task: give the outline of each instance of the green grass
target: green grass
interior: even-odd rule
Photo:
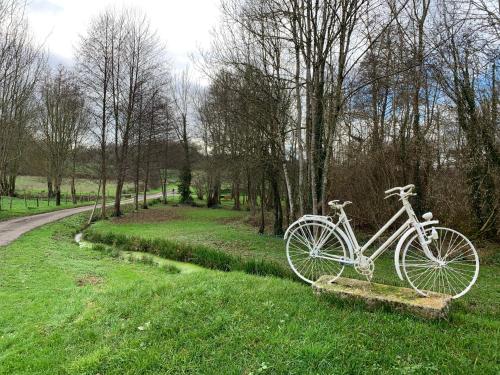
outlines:
[[[176,273],[167,272],[152,261],[129,261],[121,256],[113,257],[103,251],[78,246],[71,240],[82,219],[74,217],[30,232],[9,246],[0,248],[0,373],[9,374],[248,374],[367,374],[494,374],[498,371],[499,333],[497,266],[484,267],[476,288],[452,312],[450,321],[428,322],[404,315],[382,311],[369,312],[355,305],[334,303],[314,296],[308,286],[287,279],[253,276],[238,272],[220,272],[163,260],[181,271]],[[220,213],[204,212],[202,216],[216,218]]]
[[[96,201],[88,200],[88,195],[96,194],[98,186],[98,184],[86,179],[77,179],[77,195],[83,195],[83,200],[74,205],[70,200],[69,185],[69,180],[64,180],[62,192],[64,196],[59,207],[55,205],[55,200],[53,197],[48,203],[47,199],[39,199],[37,204],[36,194],[45,192],[47,187],[45,177],[19,176],[17,180],[17,192],[22,194],[26,193],[32,194],[32,197],[27,199],[26,204],[24,198],[12,198],[12,206],[11,203],[11,198],[6,196],[0,197],[1,201],[0,208],[0,221],[14,218],[42,213],[50,212],[62,209],[71,208],[87,205],[92,205]],[[114,198],[114,190],[117,186],[113,183],[109,183],[108,200],[112,202]],[[168,190],[170,193],[174,187],[177,191],[176,183],[168,184]],[[149,194],[160,192],[161,188],[149,190]],[[143,193],[139,194],[139,201],[142,202]],[[131,188],[132,184],[127,184],[126,188]],[[169,197],[170,200],[174,198]]]
[[[149,211],[146,217],[141,213],[129,215],[125,221],[119,220],[100,221],[92,228],[97,231],[107,231],[111,229],[114,233],[131,235],[129,236],[139,235],[146,238],[161,238],[181,242],[188,242],[192,244],[207,245],[229,253],[251,257],[256,256],[274,260],[283,260],[283,238],[267,235],[256,235],[256,229],[245,223],[248,213],[243,211],[238,211],[219,209],[212,209],[184,206],[175,207],[171,206],[157,206]]]
[[[16,191],[21,193],[26,192],[30,192],[34,193],[41,192],[47,192],[47,179],[43,176],[18,176],[16,180]],[[76,181],[76,186],[77,194],[97,194],[98,188],[98,181],[96,180],[78,178]],[[71,190],[70,184],[71,180],[68,178],[64,178],[61,187],[62,194],[70,194]],[[113,196],[116,189],[116,184],[111,181],[107,183],[107,195]],[[127,189],[132,187],[132,184],[126,184],[124,188]]]
[[[10,197],[1,197],[0,221],[22,216],[26,216],[36,214],[55,211],[62,209],[78,207],[84,205],[93,204],[93,202],[79,202],[75,205],[70,202],[62,201],[60,206],[56,206],[54,200],[51,200],[48,204],[47,200],[39,200],[37,205],[36,199],[28,199],[26,205],[24,199],[14,198],[12,200],[12,205],[11,207]]]
[[[167,259],[189,262],[195,264],[208,268],[226,271],[243,271],[252,274],[277,276],[281,277],[294,278],[293,274],[289,269],[278,263],[263,259],[255,259],[233,255],[216,249],[201,245],[193,245],[186,243],[181,243],[163,239],[151,239],[140,237],[126,236],[122,234],[115,234],[111,232],[102,233],[91,230],[85,231],[85,240],[95,243],[94,248],[104,250],[113,254],[118,254],[122,249],[128,252],[147,253],[152,254]],[[144,257],[149,257],[149,255],[144,255]]]
[[[33,194],[40,193],[47,193],[47,184],[46,177],[40,176],[18,176],[16,180],[16,192],[23,194],[24,192]],[[76,178],[76,190],[78,195],[96,195],[99,187],[98,180]],[[68,178],[64,178],[61,188],[61,193],[69,196],[71,193],[71,180]],[[114,197],[116,189],[116,183],[111,180],[106,183],[107,196]],[[124,186],[124,192],[132,193],[134,189],[133,183],[127,182]],[[177,191],[177,184],[173,182],[167,185],[170,192],[174,187]],[[151,189],[150,192],[160,192],[162,188],[157,188],[155,189]],[[175,178],[173,174],[170,178]]]
[[[285,244],[282,238],[271,235],[259,235],[256,228],[250,225],[249,213],[244,211],[237,211],[225,209],[212,209],[181,206],[157,206],[146,213],[141,212],[128,215],[125,219],[101,221],[94,224],[88,233],[104,237],[108,236],[107,243],[115,241],[114,237],[151,240],[157,239],[166,241],[166,246],[171,247],[177,244],[178,249],[184,246],[199,246],[246,260],[258,262],[262,261],[271,263],[272,268],[276,264],[281,265],[281,272],[275,271],[270,273],[275,275],[284,274],[290,271],[285,252]],[[408,286],[406,282],[399,279],[396,274],[392,252],[387,252],[376,260],[374,282],[403,286]],[[352,268],[346,267],[343,276],[357,278],[361,277]],[[235,267],[241,270],[244,266]]]
[[[200,250],[198,255],[193,261],[210,268],[241,270],[251,273],[284,276],[290,276],[290,270],[285,253],[285,243],[282,238],[270,235],[259,235],[255,227],[248,225],[251,221],[247,212],[222,209],[197,208],[184,206],[166,206],[158,205],[148,211],[131,213],[124,218],[116,220],[98,221],[87,232],[105,242],[123,244],[132,248],[179,260],[190,260],[190,254]],[[465,297],[455,303],[464,307],[479,304],[480,294],[498,302],[500,290],[494,283],[494,274],[500,270],[496,255],[487,259],[481,259],[481,269],[477,283]],[[398,278],[395,268],[393,252],[389,251],[376,260],[373,282],[398,286],[409,287],[408,283]],[[341,276],[355,278],[364,278],[347,266]],[[482,307],[490,312],[498,313],[500,308],[497,302]],[[217,252],[231,257],[216,257]],[[494,253],[498,254],[500,250],[497,245]],[[482,291],[478,286],[484,283]],[[252,268],[252,262],[257,266]]]

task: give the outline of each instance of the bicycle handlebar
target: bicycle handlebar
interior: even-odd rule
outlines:
[[[347,201],[346,200],[343,204],[339,203],[338,204],[339,200],[331,200],[333,201],[329,201],[328,204],[331,208],[338,209],[345,207],[345,206],[350,204],[353,202]]]
[[[391,194],[389,193],[399,192],[399,194],[403,194],[404,193],[406,194],[411,192],[415,187],[413,184],[410,184],[403,187],[396,187],[389,189],[385,191],[385,194]]]
[[[415,187],[412,183],[403,187],[396,187],[389,189],[385,191],[385,194],[390,194],[384,198],[388,198],[396,195],[402,197],[407,197],[416,194],[412,194],[412,192]],[[328,206],[329,206],[334,209],[341,209],[348,205],[352,203],[353,202],[348,201],[342,202],[344,203],[338,203],[341,201],[337,200],[333,200],[328,202]]]

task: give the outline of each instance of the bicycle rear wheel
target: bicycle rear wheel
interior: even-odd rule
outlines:
[[[425,233],[428,238],[434,238],[427,246],[436,260],[433,260],[426,256],[417,235],[413,236],[405,246],[402,259],[405,276],[412,287],[421,295],[428,296],[432,292],[450,295],[454,298],[458,298],[467,293],[475,282],[479,272],[479,259],[475,248],[465,236],[454,230],[442,227],[426,228]],[[433,228],[436,232],[434,236],[431,235]]]
[[[302,223],[290,233],[286,245],[286,252],[288,261],[293,271],[303,280],[309,283],[313,283],[320,277],[324,275],[330,275],[332,281],[339,277],[345,266],[337,259],[347,259],[346,250],[343,242],[340,237],[331,226],[323,223],[310,221]],[[334,256],[337,260],[330,258]]]

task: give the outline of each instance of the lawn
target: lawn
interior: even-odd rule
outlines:
[[[47,179],[43,176],[18,176],[16,180],[16,191],[21,193],[26,192],[38,193],[39,192],[47,192]],[[77,194],[89,195],[89,194],[93,195],[97,194],[98,188],[98,181],[96,180],[77,178],[75,182]],[[62,194],[70,195],[71,191],[71,180],[68,178],[64,178],[61,187]],[[108,181],[106,189],[109,196],[114,196],[116,185],[113,181]],[[123,189],[129,189],[133,187],[134,184],[126,183]]]
[[[283,240],[279,237],[264,235],[260,236],[256,234],[255,228],[247,224],[248,212],[223,209],[210,209],[197,207],[171,206],[156,206],[145,212],[145,210],[130,214],[122,218],[98,222],[93,228],[98,231],[110,229],[115,232],[131,235],[139,235],[150,238],[166,238],[178,241],[212,246],[224,251],[240,254],[246,256],[256,255],[273,259],[282,259],[283,251]]]
[[[361,308],[317,298],[306,285],[286,279],[254,276],[238,272],[221,272],[171,262],[181,272],[173,273],[161,267],[114,258],[100,251],[80,247],[71,240],[81,221],[77,216],[30,232],[9,246],[0,249],[0,373],[11,374],[125,374],[258,374],[379,373],[430,374],[461,373],[493,374],[497,372],[499,347],[498,285],[493,279],[499,268],[484,269],[476,290],[476,304],[466,297],[466,303],[457,306],[449,321],[427,322],[404,315],[382,311],[368,312]]]

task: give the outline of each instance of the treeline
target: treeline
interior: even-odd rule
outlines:
[[[192,85],[186,71],[177,77],[171,72],[163,45],[144,14],[137,10],[124,8],[120,10],[108,9],[90,20],[87,30],[81,36],[75,51],[73,67],[50,67],[48,54],[30,36],[29,25],[25,16],[27,3],[21,0],[7,0],[0,3],[0,195],[14,196],[16,192],[16,177],[22,172],[47,176],[47,192],[59,205],[61,201],[61,186],[63,178],[70,177],[72,201],[76,202],[78,195],[75,184],[76,177],[87,177],[99,182],[101,215],[121,215],[121,201],[125,181],[134,181],[136,208],[142,196],[142,206],[147,207],[146,193],[151,186],[162,188],[164,203],[167,199],[169,169],[182,167],[180,190],[185,201],[189,201],[191,163],[196,162],[198,153],[188,136],[191,131],[188,116],[191,100]],[[110,179],[117,183],[112,212],[106,207],[109,194],[107,184]]]
[[[229,186],[235,209],[249,209],[258,219],[261,233],[271,224],[273,233],[279,236],[290,222],[304,214],[329,214],[328,200],[338,198],[355,202],[350,211],[357,225],[374,228],[388,217],[398,202],[382,201],[382,191],[390,186],[416,184],[415,210],[420,214],[432,208],[442,222],[470,234],[491,239],[499,238],[499,89],[500,23],[498,2],[483,0],[464,1],[434,0],[288,0],[222,0],[222,17],[210,48],[196,62],[209,79],[209,86],[194,85],[187,72],[175,75],[167,62],[165,47],[141,11],[108,9],[93,18],[77,44],[73,67],[49,67],[47,54],[31,40],[23,0],[0,1],[0,195],[14,195],[17,174],[38,168],[47,178],[47,190],[60,202],[62,177],[90,177],[99,182],[101,215],[120,215],[124,182],[134,181],[137,208],[149,187],[160,185],[166,202],[169,169],[179,169],[181,202],[192,202],[192,186],[209,207],[217,207]],[[106,209],[109,179],[117,182],[113,210]],[[72,197],[78,194],[73,183]]]
[[[274,233],[279,235],[288,223],[304,213],[328,214],[327,201],[336,197],[356,203],[349,210],[358,225],[373,227],[387,219],[395,204],[382,201],[384,188],[411,183],[417,185],[414,207],[419,214],[433,208],[442,222],[485,238],[499,238],[499,118],[498,81],[500,49],[500,8],[496,1],[400,0],[325,0],[320,2],[309,0],[226,0],[222,2],[223,21],[210,50],[205,52],[203,66],[211,78],[211,85],[202,95],[198,109],[205,149],[205,177],[209,206],[218,204],[222,180],[229,179],[236,209],[240,206],[240,195],[244,193],[250,209],[261,212],[261,230],[264,230],[265,208],[272,208]]]

